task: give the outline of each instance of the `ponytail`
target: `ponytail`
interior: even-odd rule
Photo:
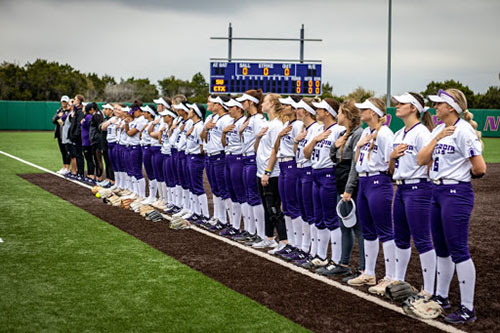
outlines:
[[[482,140],[482,134],[481,132],[477,130],[478,126],[477,122],[473,120],[474,116],[467,108],[463,113],[463,119],[469,123],[472,126],[476,133],[479,140],[480,140],[483,147],[484,149],[484,143]]]
[[[350,125],[347,129],[345,135],[346,139],[340,147],[340,157],[339,164],[342,160],[342,157],[344,148],[348,138],[354,129],[360,125],[360,110],[355,106],[355,102],[352,100],[347,100],[340,106],[339,111],[350,121]]]
[[[431,115],[428,111],[424,111],[426,112],[422,112],[421,116],[420,120],[421,119],[422,124],[428,128],[430,132],[432,132],[435,126]]]
[[[369,149],[368,155],[368,159],[370,158],[370,154],[374,147],[376,139],[377,139],[378,133],[381,127],[385,124],[387,120],[387,116],[385,115],[382,117],[380,117],[378,123],[377,123],[375,132],[371,143]]]

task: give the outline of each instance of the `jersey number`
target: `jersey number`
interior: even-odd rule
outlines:
[[[439,157],[436,157],[433,164],[433,171],[437,172],[439,169]]]

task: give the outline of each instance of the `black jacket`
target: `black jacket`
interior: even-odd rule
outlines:
[[[60,118],[58,114],[61,112],[67,112],[61,106],[56,112],[52,119],[52,123],[56,125],[54,131],[54,138],[61,139],[61,127],[58,121]]]
[[[90,141],[91,145],[98,145],[98,146],[101,150],[103,145],[101,132],[100,125],[103,122],[104,116],[102,113],[102,111],[98,110],[93,115],[90,121],[89,136]]]
[[[81,120],[83,120],[85,116],[82,105],[80,106],[74,110],[74,114],[71,118],[71,123],[70,128],[68,132],[68,137],[73,143],[81,145],[82,141],[81,136]]]

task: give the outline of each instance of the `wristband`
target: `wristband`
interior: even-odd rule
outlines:
[[[269,176],[270,174],[271,176],[272,171],[267,169],[266,169],[264,173],[264,174]]]

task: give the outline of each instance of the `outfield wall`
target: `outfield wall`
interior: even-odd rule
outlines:
[[[54,125],[51,120],[54,114],[61,104],[57,102],[22,101],[0,101],[0,130],[54,130]],[[484,137],[500,137],[500,110],[471,109],[470,111],[474,114],[474,120],[478,122],[478,129],[482,131]],[[396,131],[403,126],[403,122],[395,116],[395,108],[388,108],[388,124],[393,131]],[[434,122],[438,121],[434,109],[430,109],[431,114],[433,114]],[[102,103],[97,104],[102,105]]]

